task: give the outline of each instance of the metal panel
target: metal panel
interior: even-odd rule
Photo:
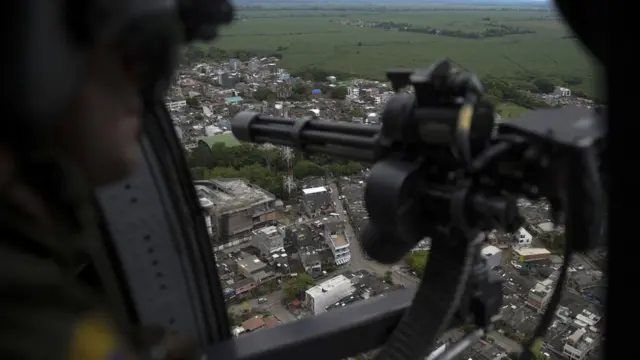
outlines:
[[[141,323],[161,325],[167,329],[199,338],[203,327],[197,314],[203,313],[196,300],[197,296],[194,277],[183,265],[187,260],[180,242],[179,224],[175,223],[176,216],[167,195],[166,186],[158,176],[158,162],[150,150],[150,145],[146,137],[142,142],[145,153],[146,162],[138,172],[125,182],[98,191],[98,198],[103,208],[108,226],[128,281]]]

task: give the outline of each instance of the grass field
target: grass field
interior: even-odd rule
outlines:
[[[522,113],[530,110],[525,108],[524,108],[516,104],[510,103],[502,103],[504,104],[500,104],[497,108],[498,112],[504,117],[502,118],[511,118],[516,117]]]
[[[225,133],[227,134],[222,134],[211,136],[204,137],[199,140],[202,140],[210,146],[211,146],[215,143],[223,143],[227,146],[235,146],[240,144],[240,142],[236,139],[234,135],[230,133]]]
[[[483,75],[490,74],[507,80],[524,81],[533,77],[548,77],[561,81],[568,78],[581,78],[580,84],[571,84],[573,89],[591,93],[594,87],[593,66],[575,40],[571,39],[564,25],[551,13],[523,8],[519,10],[457,10],[371,11],[322,9],[318,10],[247,10],[240,13],[242,19],[222,31],[222,36],[216,41],[215,46],[229,50],[269,50],[283,54],[281,66],[293,70],[313,66],[329,70],[357,73],[364,77],[382,79],[384,70],[391,67],[423,67],[440,58],[449,57],[462,67]],[[449,30],[476,31],[486,27],[487,17],[494,23],[536,31],[532,34],[521,34],[481,39],[467,39],[394,31],[337,24],[338,20],[388,21],[441,28]]]

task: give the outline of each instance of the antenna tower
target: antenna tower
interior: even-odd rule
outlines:
[[[284,189],[289,195],[295,187],[295,183],[293,177],[292,164],[294,156],[292,149],[288,147],[281,147],[282,157],[285,161],[287,165],[287,173],[283,177],[283,181]]]

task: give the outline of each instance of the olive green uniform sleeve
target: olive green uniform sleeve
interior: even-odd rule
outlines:
[[[95,311],[100,307],[89,288],[78,279],[78,254],[85,252],[83,246],[97,240],[97,232],[91,230],[97,227],[95,219],[87,215],[90,209],[90,188],[81,181],[71,181],[82,177],[62,172],[68,168],[61,165],[59,179],[43,176],[36,178],[46,190],[41,190],[42,196],[54,211],[49,214],[51,222],[40,221],[0,195],[0,329],[0,360],[124,360],[116,334],[115,328],[106,317]],[[56,174],[55,169],[45,173]]]
[[[59,267],[51,260],[39,256],[35,253],[29,253],[6,243],[5,239],[0,239],[0,323],[4,330],[0,336],[0,359],[33,360],[66,360],[69,344],[73,335],[75,324],[79,315],[84,309],[82,303],[65,282],[65,276]]]

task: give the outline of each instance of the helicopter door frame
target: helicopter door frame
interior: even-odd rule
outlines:
[[[141,140],[144,162],[135,174],[123,182],[98,190],[97,195],[113,245],[117,253],[141,325],[159,325],[168,330],[183,334],[197,340],[204,347],[231,337],[227,313],[215,264],[213,251],[202,216],[192,214],[199,214],[199,204],[183,153],[174,151],[181,146],[164,105],[147,110],[143,135]]]
[[[275,328],[259,330],[253,333],[244,334],[234,339],[215,344],[206,351],[203,360],[264,360],[287,359],[322,360],[333,359],[343,359],[376,349],[384,345],[406,311],[411,305],[416,289],[402,289],[320,314],[310,318],[279,325]]]

